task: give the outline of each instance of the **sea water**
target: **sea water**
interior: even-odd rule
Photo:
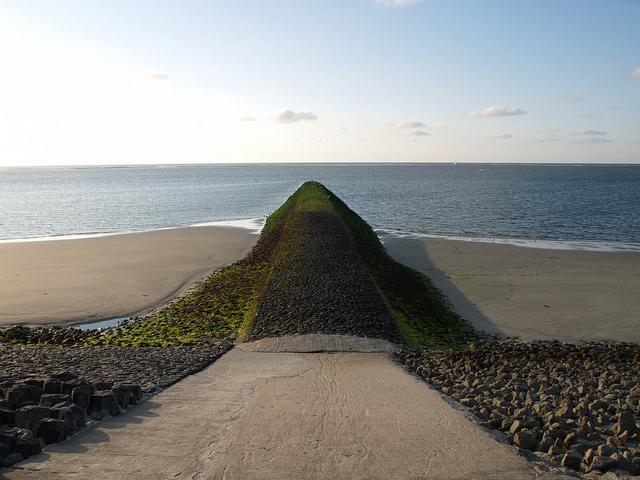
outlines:
[[[232,225],[258,229],[266,216],[273,211],[305,180],[316,180],[325,184],[376,229],[398,235],[417,235],[467,239],[544,247],[602,250],[640,250],[640,165],[394,164],[281,164],[277,165],[221,165],[0,169],[0,241],[59,239],[199,225]]]

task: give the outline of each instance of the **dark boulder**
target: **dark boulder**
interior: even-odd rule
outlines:
[[[0,426],[0,443],[7,445],[12,452],[15,448],[18,440],[18,428],[14,427],[6,427]]]
[[[48,407],[52,407],[59,404],[70,403],[71,399],[69,395],[63,394],[43,394],[40,399],[40,406]]]
[[[635,417],[632,411],[628,410],[624,410],[619,413],[618,421],[616,427],[616,433],[621,434],[627,432],[629,436],[638,432],[638,428],[636,424]]]
[[[57,394],[61,393],[61,387],[62,383],[60,380],[54,379],[48,379],[44,384],[44,392],[48,394]]]
[[[58,406],[51,409],[51,417],[63,421],[66,429],[66,434],[69,435],[85,426],[86,422],[86,415],[84,409],[77,405],[71,404],[72,405]]]
[[[26,405],[32,405],[38,403],[39,399],[42,394],[42,389],[33,385],[21,383],[8,388],[5,394],[5,399],[16,409]]]
[[[46,444],[56,443],[64,440],[69,434],[67,425],[64,420],[53,418],[45,418],[40,424],[37,432],[37,436],[43,439]]]
[[[23,435],[18,441],[16,448],[16,452],[20,453],[24,459],[34,455],[39,454],[42,450],[41,442],[30,433],[27,435]]]
[[[0,408],[0,425],[10,425],[15,424],[15,411],[11,409],[4,408]]]
[[[514,435],[513,440],[516,445],[522,449],[531,451],[535,450],[537,444],[536,433],[533,431],[526,429],[522,429]]]
[[[0,443],[0,466],[2,466],[2,463],[5,458],[9,455],[10,451],[9,446],[3,443]]]
[[[111,391],[98,391],[92,395],[90,405],[89,414],[94,418],[102,418],[108,416],[114,416],[118,414],[120,410],[116,397]]]
[[[71,396],[72,402],[86,409],[88,409],[90,405],[91,396],[94,392],[94,387],[89,383],[85,382],[81,382],[76,386],[72,389]]]
[[[120,392],[126,392],[129,398],[129,405],[135,405],[142,400],[142,390],[140,385],[128,383],[122,383],[124,384],[119,384],[113,387],[113,390],[116,390]]]
[[[582,461],[582,457],[579,453],[575,452],[567,452],[563,457],[561,461],[561,466],[574,470],[579,471]]]
[[[51,413],[51,409],[50,408],[37,405],[30,405],[21,408],[16,411],[16,425],[22,428],[37,431],[39,425],[42,420],[47,417],[50,417]]]
[[[62,381],[61,386],[60,393],[64,394],[71,395],[72,392],[74,388],[78,386],[80,382],[76,379],[68,381]]]

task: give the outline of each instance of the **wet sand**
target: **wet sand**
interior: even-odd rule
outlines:
[[[242,258],[259,237],[242,228],[218,227],[198,227],[80,239],[0,244],[0,325],[70,324],[131,315],[143,312],[180,294],[213,270]]]
[[[385,243],[387,250],[399,261],[429,275],[435,283],[447,296],[459,313],[481,330],[524,339],[556,339],[568,341],[587,340],[640,341],[640,253],[621,253],[551,250],[485,243],[438,239],[396,238],[386,236]]]

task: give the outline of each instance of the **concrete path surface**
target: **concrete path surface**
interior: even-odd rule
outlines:
[[[439,394],[395,364],[386,353],[259,353],[235,348],[207,369],[180,382],[124,414],[106,421],[21,463],[14,470],[5,472],[6,479],[243,479],[470,479],[474,478],[513,479],[547,478],[509,446],[499,443],[467,417],[466,413],[450,405]]]
[[[313,334],[265,338],[256,341],[238,344],[237,348],[243,351],[249,351],[271,353],[293,352],[302,353],[333,352],[358,352],[362,353],[385,352],[391,353],[399,351],[398,345],[383,339],[358,337],[347,335]]]

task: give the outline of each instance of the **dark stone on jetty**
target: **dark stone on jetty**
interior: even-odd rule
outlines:
[[[99,391],[92,395],[89,410],[89,415],[99,419],[108,416],[115,416],[121,411],[115,395],[110,391]]]
[[[142,393],[141,389],[139,385],[131,384],[121,384],[113,387],[111,390],[115,397],[120,407],[126,409],[130,405],[136,405],[142,398]]]
[[[40,406],[47,407],[53,407],[56,405],[65,403],[69,402],[71,397],[65,394],[43,394],[40,398]]]
[[[285,240],[275,260],[269,280],[261,299],[247,339],[252,340],[275,336],[316,333],[352,335],[383,338],[398,342],[402,340],[381,296],[362,261],[350,232],[337,214],[330,212],[295,212],[283,232]]]
[[[66,435],[71,435],[73,432],[78,430],[86,425],[86,410],[78,405],[74,404],[65,405],[57,406],[51,409],[51,417],[63,421]]]
[[[26,430],[21,433],[15,450],[24,458],[27,458],[31,456],[35,455],[41,452],[42,448],[40,441],[32,435],[32,433],[28,430]]]
[[[90,404],[91,396],[93,394],[95,387],[91,384],[84,382],[74,387],[71,393],[71,398],[72,402],[80,406],[87,410]]]
[[[9,404],[14,408],[19,408],[28,405],[37,403],[42,393],[42,389],[32,385],[22,383],[9,388],[5,394],[5,398]]]
[[[0,425],[4,425],[15,424],[15,411],[7,408],[0,408]]]
[[[48,379],[44,384],[44,392],[48,394],[59,394],[61,391],[61,387],[62,383],[60,380],[54,379]]]
[[[41,420],[50,416],[51,412],[50,408],[32,405],[23,407],[16,411],[15,420],[15,424],[19,427],[32,430],[37,431],[40,424]]]
[[[56,443],[62,441],[67,437],[69,428],[62,419],[44,418],[40,425],[37,432],[38,437],[42,438],[45,444]]]
[[[6,445],[11,452],[16,448],[18,440],[18,428],[14,426],[0,426],[0,443]]]

